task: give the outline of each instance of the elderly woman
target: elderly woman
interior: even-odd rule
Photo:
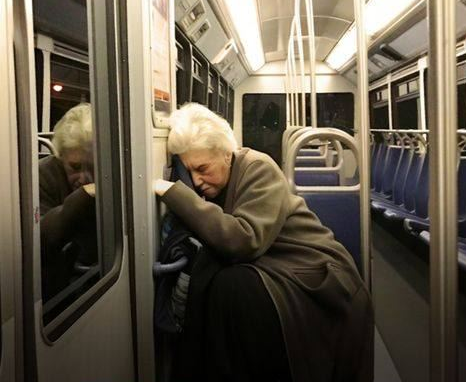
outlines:
[[[373,381],[373,320],[370,299],[351,257],[344,247],[334,239],[332,232],[321,224],[315,214],[309,211],[303,199],[291,193],[286,180],[280,169],[271,158],[264,154],[247,148],[238,149],[231,129],[227,122],[199,104],[189,104],[172,113],[168,149],[173,154],[178,154],[191,175],[197,193],[180,182],[154,181],[154,190],[174,213],[210,248],[222,267],[209,283],[203,335],[189,341],[198,341],[204,356],[202,376],[193,375],[191,371],[178,372],[176,380],[242,381]]]
[[[52,141],[58,155],[51,155],[39,161],[40,210],[41,220],[41,246],[43,278],[43,298],[46,300],[62,289],[69,281],[72,266],[78,256],[85,262],[93,263],[96,259],[95,212],[95,185],[93,181],[93,140],[91,110],[90,104],[82,103],[69,110],[54,127],[54,135]],[[68,250],[63,251],[66,245]]]

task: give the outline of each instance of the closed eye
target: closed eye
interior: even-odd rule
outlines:
[[[198,167],[197,170],[199,172],[205,172],[207,170],[208,166],[209,165],[202,165]]]
[[[81,167],[81,163],[69,163],[69,165],[73,170],[78,171],[80,170],[82,166]]]

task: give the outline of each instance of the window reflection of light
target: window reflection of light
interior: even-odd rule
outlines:
[[[61,92],[63,90],[63,86],[59,84],[54,84],[56,85],[52,85],[54,86],[52,87],[54,91],[59,92]]]

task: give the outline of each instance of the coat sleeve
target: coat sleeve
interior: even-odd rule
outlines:
[[[217,254],[226,260],[234,263],[251,261],[265,253],[275,240],[282,228],[287,218],[288,210],[287,204],[289,191],[285,179],[278,168],[265,161],[257,160],[250,163],[239,180],[235,192],[232,214],[226,214],[218,205],[206,201],[200,197],[192,190],[179,181],[165,193],[162,199],[172,211],[180,217],[190,229],[215,250]]]
[[[50,249],[54,248],[59,249],[65,245],[70,240],[72,235],[75,231],[87,218],[89,214],[95,210],[95,203],[94,198],[88,195],[84,189],[80,187],[67,196],[61,205],[56,206],[52,208],[48,208],[46,213],[41,217],[41,237],[42,245]],[[41,209],[42,207],[42,199],[41,201]]]

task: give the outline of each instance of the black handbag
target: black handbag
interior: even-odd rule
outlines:
[[[163,219],[161,236],[162,240],[160,254],[154,265],[153,272],[155,280],[155,306],[154,321],[157,328],[168,333],[182,333],[183,327],[185,310],[189,292],[190,274],[191,265],[202,247],[202,245],[173,213],[167,212]],[[181,180],[190,188],[194,189],[189,172],[185,168],[178,156],[172,156],[172,169],[170,180],[174,182]]]

